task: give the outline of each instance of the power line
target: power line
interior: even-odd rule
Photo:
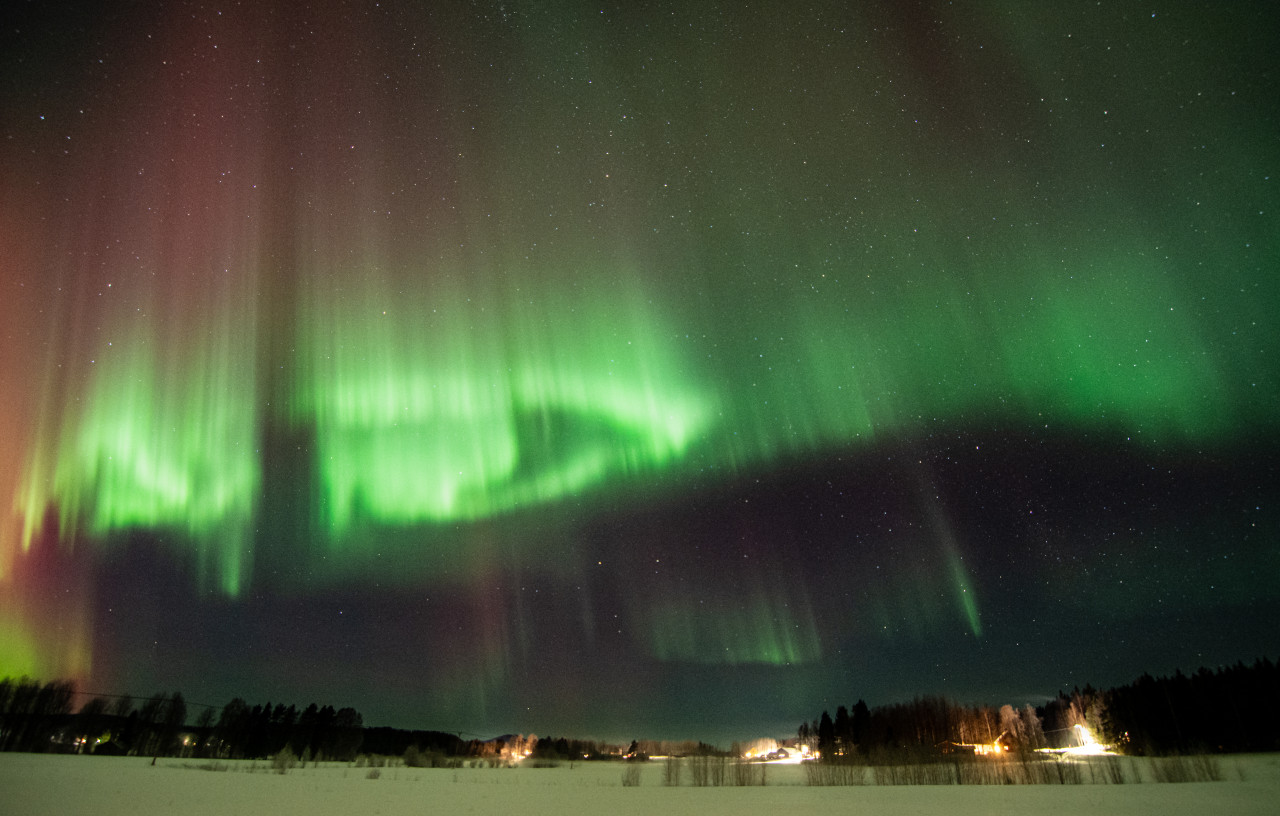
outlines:
[[[155,695],[149,696],[142,696],[127,694],[119,694],[85,691],[72,691],[71,695],[86,696],[97,698],[136,700],[148,701],[154,698]],[[216,710],[222,708],[222,706],[191,701],[187,700],[183,697],[183,702],[187,707],[196,706]],[[162,698],[166,700],[171,699],[171,695],[164,695]]]

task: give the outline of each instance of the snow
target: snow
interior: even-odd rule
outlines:
[[[681,787],[664,787],[660,761],[641,764],[639,786],[623,786],[624,763],[566,763],[556,768],[462,768],[458,770],[382,767],[378,778],[369,778],[369,768],[332,762],[276,774],[267,762],[219,762],[217,771],[201,770],[204,760],[161,759],[153,766],[150,758],[14,754],[0,754],[0,813],[5,816],[165,814],[243,816],[464,813],[579,814],[690,816],[809,813],[939,814],[975,816],[1004,812],[1022,815],[1131,814],[1158,816],[1209,811],[1237,816],[1275,813],[1280,797],[1280,754],[1223,757],[1218,760],[1224,779],[1216,782],[997,786],[891,786],[809,787],[802,767],[793,764],[768,767],[766,787],[690,787],[687,767]]]

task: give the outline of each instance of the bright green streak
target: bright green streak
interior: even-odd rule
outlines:
[[[64,534],[83,532],[98,539],[129,528],[171,531],[191,556],[202,583],[236,596],[251,573],[250,529],[260,476],[256,447],[254,372],[252,365],[252,335],[228,325],[207,345],[190,354],[147,338],[115,346],[96,359],[84,397],[66,417],[54,451],[50,472],[42,476],[52,486],[49,500],[58,507]],[[28,499],[28,506],[39,507],[39,500]]]
[[[610,477],[645,473],[672,465],[709,426],[714,397],[681,366],[670,337],[638,301],[615,292],[569,298],[542,297],[494,310],[458,298],[381,297],[373,286],[357,303],[317,311],[306,331],[310,365],[294,405],[293,422],[314,423],[326,521],[335,543],[360,519],[396,525],[473,518],[575,494]]]
[[[977,604],[976,594],[967,572],[957,554],[953,551],[948,553],[949,566],[951,570],[961,610],[972,634],[978,637],[982,636],[982,626]]]

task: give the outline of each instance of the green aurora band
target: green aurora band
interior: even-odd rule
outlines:
[[[312,295],[297,320],[298,373],[287,385],[286,416],[256,408],[254,335],[228,315],[209,343],[167,354],[149,337],[128,344],[96,364],[84,398],[65,414],[54,445],[39,461],[54,463],[51,475],[29,479],[50,491],[27,490],[28,519],[40,519],[43,506],[59,508],[63,528],[102,538],[135,529],[162,530],[185,542],[203,584],[235,597],[252,581],[253,541],[263,474],[260,439],[270,423],[308,430],[317,496],[308,525],[330,559],[377,544],[364,528],[460,523],[585,494],[610,484],[651,483],[709,466],[740,468],[828,446],[922,432],[939,419],[991,414],[1013,423],[1050,423],[1129,435],[1151,443],[1212,444],[1241,426],[1239,386],[1230,381],[1230,360],[1215,360],[1203,338],[1206,328],[1152,271],[1136,263],[1122,276],[1101,271],[1062,282],[1029,268],[999,299],[939,289],[893,291],[874,308],[798,308],[780,313],[800,340],[743,346],[769,349],[737,371],[716,370],[715,354],[700,359],[638,286],[488,301],[426,290],[392,296],[388,287],[367,282],[356,298],[336,304]],[[677,594],[646,607],[652,655],[666,661],[787,664],[816,659],[822,650],[810,615],[766,596],[713,603]],[[947,571],[903,592],[916,599],[951,594],[974,636],[982,631],[976,599],[954,541],[940,550]]]
[[[1022,68],[1006,105],[963,78],[1007,76],[999,60],[925,77],[891,61],[893,43],[816,50],[767,16],[744,15],[733,37],[686,45],[682,25],[624,42],[592,14],[570,30],[539,18],[488,54],[464,55],[430,86],[453,115],[434,128],[440,170],[398,226],[375,226],[369,213],[405,190],[396,175],[422,147],[400,127],[401,117],[435,123],[424,103],[382,91],[373,65],[337,82],[319,45],[297,93],[335,100],[332,124],[304,98],[296,103],[300,148],[272,148],[260,120],[213,145],[174,180],[175,198],[200,202],[224,164],[238,183],[275,162],[289,166],[289,180],[221,195],[207,224],[134,222],[114,214],[86,248],[131,233],[140,262],[109,270],[147,302],[62,302],[68,320],[51,328],[36,428],[17,491],[25,548],[53,514],[66,541],[107,548],[136,531],[154,532],[193,563],[202,588],[238,598],[250,587],[269,529],[294,526],[312,539],[304,555],[339,573],[377,548],[379,530],[420,532],[424,550],[441,531],[538,508],[671,484],[705,473],[742,473],[807,455],[958,428],[1055,428],[1174,451],[1234,444],[1277,429],[1274,314],[1280,299],[1280,193],[1264,166],[1275,157],[1274,134],[1242,90],[1169,119],[1185,89],[1158,83],[1120,101],[1099,60],[1075,70],[1088,98],[1066,100],[1039,24],[991,35],[987,50]],[[809,602],[760,581],[734,597],[668,588],[635,601],[649,651],[662,661],[774,664],[819,660],[823,647]],[[868,621],[906,618],[893,597],[926,597],[920,616],[958,615],[975,638],[984,631],[963,548],[935,517],[936,563],[873,602]],[[296,448],[299,500],[274,519],[272,458],[285,444]],[[127,144],[98,186],[141,201],[135,165],[148,150]],[[164,93],[204,114],[223,111],[217,91],[178,81]],[[807,59],[805,98],[783,87],[788,53]],[[638,68],[621,55],[655,51],[675,57]],[[332,33],[338,66],[360,51]],[[1160,64],[1162,45],[1152,42],[1132,64]],[[965,125],[962,109],[981,111],[982,129]],[[1216,156],[1191,151],[1188,140],[1215,145]],[[1217,52],[1185,57],[1208,70]],[[592,62],[583,41],[612,55]]]
[[[362,304],[347,304],[305,324],[308,368],[297,388],[291,421],[315,425],[326,529],[337,543],[358,517],[393,525],[472,519],[574,495],[613,476],[649,472],[674,465],[709,427],[716,398],[705,392],[669,346],[667,333],[639,299],[616,290],[519,302],[497,310],[449,297],[444,308],[432,308],[435,296],[393,298],[371,285]]]
[[[267,420],[314,428],[321,528],[336,551],[357,521],[396,525],[468,520],[573,496],[619,477],[636,477],[711,462],[719,449],[737,466],[829,444],[917,431],[925,421],[993,409],[982,398],[1001,394],[999,410],[1015,421],[1054,421],[1131,433],[1150,440],[1210,441],[1232,430],[1235,401],[1191,320],[1179,319],[1169,297],[1137,296],[1132,272],[1123,291],[1101,276],[1091,285],[1025,287],[1026,313],[984,334],[970,328],[973,317],[945,318],[915,304],[893,306],[862,321],[816,310],[794,320],[810,332],[799,356],[752,370],[739,395],[715,392],[652,307],[637,296],[549,297],[495,309],[446,298],[385,297],[372,286],[359,301],[300,318],[301,370],[283,421],[255,410],[252,344],[231,327],[212,333],[214,344],[160,360],[152,342],[138,341],[98,363],[78,410],[67,411],[46,461],[54,463],[51,478],[32,478],[28,484],[49,484],[49,495],[28,492],[29,518],[40,519],[42,506],[57,506],[69,531],[83,525],[93,537],[140,527],[180,531],[201,553],[198,561],[223,591],[234,596],[250,577],[249,540],[262,473],[257,441]]]

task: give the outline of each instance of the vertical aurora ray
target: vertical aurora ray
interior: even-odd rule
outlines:
[[[204,37],[197,19],[160,15],[124,29],[154,35],[101,67],[105,75],[77,78],[32,119],[46,125],[25,134],[22,165],[5,153],[8,176],[6,210],[25,197],[23,247],[3,276],[20,298],[3,297],[7,306],[29,310],[5,322],[30,358],[5,369],[5,385],[28,393],[24,461],[13,490],[14,519],[0,531],[0,623],[10,644],[35,643],[35,663],[5,654],[3,670],[88,679],[93,663],[95,569],[139,531],[162,542],[197,588],[239,594],[252,569],[249,533],[257,481],[254,357],[263,209],[260,152],[250,146],[262,135],[244,65],[218,59],[212,48],[194,48]],[[58,148],[45,140],[56,128]]]
[[[1239,362],[1223,355],[1211,336],[1220,330],[1199,318],[1174,270],[1117,248],[1116,258],[1085,257],[1072,274],[1059,274],[1033,252],[999,259],[1003,271],[974,276],[967,287],[943,276],[928,287],[854,282],[851,288],[862,293],[843,301],[804,296],[776,318],[771,344],[758,335],[735,335],[729,347],[738,348],[751,388],[736,390],[726,426],[743,431],[737,442],[745,459],[770,460],[784,453],[886,437],[917,435],[942,418],[988,414],[1019,422],[1043,416],[1080,430],[1124,431],[1149,444],[1222,440],[1244,419],[1240,411],[1257,412],[1252,387],[1228,373]]]
[[[930,496],[925,492],[930,489],[928,484],[922,484],[920,488],[921,495],[920,502],[925,505],[923,514],[929,521],[928,530],[937,540],[946,567],[952,582],[957,603],[962,619],[967,626],[968,632],[976,638],[982,638],[983,629],[975,584],[965,564],[953,526],[946,517],[935,496]]]
[[[626,588],[627,627],[638,644],[654,659],[672,665],[790,667],[819,663],[824,653],[819,619],[803,573],[801,544],[789,533],[772,528],[767,514],[747,512],[726,516],[710,513],[690,525],[677,524],[670,527],[644,518],[624,518],[618,532],[630,545],[610,554],[609,572]]]
[[[358,516],[389,525],[475,518],[573,495],[609,478],[652,472],[678,460],[709,427],[714,402],[672,351],[674,340],[616,270],[609,271],[618,284],[597,293],[539,292],[518,298],[475,298],[445,291],[394,292],[367,279],[361,294],[340,304],[317,304],[304,320],[302,347],[311,350],[295,404],[294,423],[315,423],[319,466],[331,534],[337,543]]]
[[[155,359],[150,350],[167,346],[154,340],[127,340],[117,358],[99,362],[84,400],[84,412],[69,418],[59,440],[49,502],[61,512],[63,528],[73,532],[82,523],[85,537],[104,539],[121,530],[146,529],[173,531],[195,549],[195,562],[203,583],[235,596],[250,571],[247,532],[258,482],[253,407],[253,372],[243,362],[252,355],[252,325],[237,327],[235,320],[223,320],[210,334],[212,347]]]
[[[648,611],[647,645],[655,659],[666,662],[733,666],[756,664],[776,666],[792,666],[820,660],[822,651],[812,610],[805,604],[787,600],[782,590],[750,589],[738,586],[725,596],[705,594],[659,601]]]
[[[245,149],[262,127],[250,111],[220,95],[218,81],[235,82],[238,69],[216,64],[199,75],[178,70],[160,81],[168,107],[155,112],[141,99],[130,100],[140,113],[107,140],[116,149],[80,158],[86,175],[97,183],[75,193],[81,209],[94,216],[66,237],[81,254],[68,261],[51,246],[48,256],[57,278],[77,282],[63,296],[75,317],[50,345],[58,372],[45,383],[36,446],[21,489],[27,541],[47,508],[56,508],[64,535],[102,540],[132,529],[173,532],[205,585],[235,595],[250,572],[248,530],[258,486],[256,399],[257,276],[262,263],[264,192],[258,182],[260,154]],[[191,60],[182,50],[187,31],[174,34],[173,53],[161,65]],[[139,135],[153,129],[164,136],[139,150]]]

